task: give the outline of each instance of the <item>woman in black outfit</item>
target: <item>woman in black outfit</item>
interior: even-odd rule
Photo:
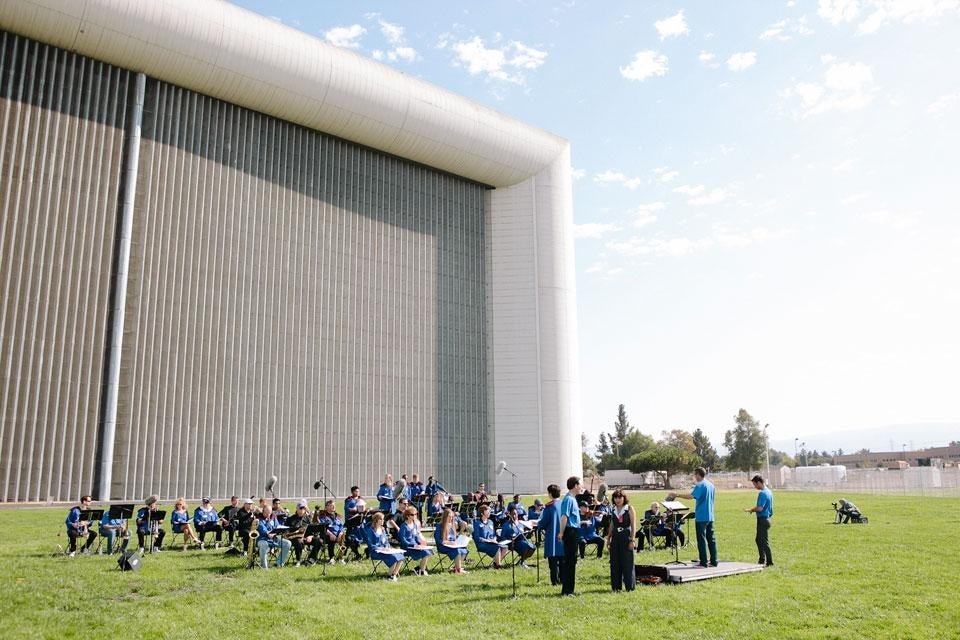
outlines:
[[[635,532],[637,531],[636,512],[630,505],[627,496],[619,489],[614,491],[612,495],[613,509],[607,534],[607,545],[609,550],[611,586],[613,591],[620,591],[623,587],[628,591],[634,590],[636,583],[634,564]]]

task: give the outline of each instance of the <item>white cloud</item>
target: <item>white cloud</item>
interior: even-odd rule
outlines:
[[[662,210],[667,206],[662,202],[659,201],[640,205],[633,211],[634,217],[633,225],[637,228],[641,228],[657,221],[658,217],[654,212]]]
[[[770,230],[763,227],[759,227],[748,231],[730,231],[720,228],[715,231],[715,237],[716,241],[720,246],[732,248],[743,248],[757,243],[781,239],[789,235],[791,230],[786,229]]]
[[[471,75],[485,75],[489,78],[522,85],[526,80],[522,70],[535,70],[545,63],[548,53],[528,46],[520,42],[513,41],[497,48],[488,48],[479,36],[474,36],[472,39],[453,43],[451,47],[456,56],[454,63],[459,66],[465,66]],[[441,49],[449,43],[441,39]]]
[[[748,52],[741,52],[735,53],[728,58],[726,62],[729,69],[736,72],[742,71],[756,64],[757,58],[756,52],[750,51]]]
[[[820,17],[832,24],[836,25],[842,22],[848,22],[854,20],[860,13],[860,4],[859,0],[819,0],[817,12]]]
[[[403,44],[405,43],[404,34],[405,30],[402,26],[388,22],[384,20],[380,19],[379,22],[381,32],[390,44],[395,46]]]
[[[683,14],[683,10],[681,10],[675,15],[655,22],[654,25],[662,41],[669,37],[676,37],[689,34],[689,29]]]
[[[907,24],[933,20],[945,14],[960,12],[960,0],[818,0],[818,16],[834,25],[853,22],[864,16],[857,29],[858,34],[869,34],[874,33],[887,23],[900,22]]]
[[[716,57],[714,53],[703,50],[702,49],[698,55],[698,60],[701,64],[710,68],[716,68],[720,65],[714,61]]]
[[[622,76],[628,79],[642,81],[652,76],[665,76],[668,70],[668,57],[651,50],[642,50],[635,54],[633,61],[626,67],[620,67],[620,72]]]
[[[691,197],[700,195],[705,189],[704,185],[682,185],[673,189],[673,192],[685,196]]]
[[[630,178],[618,171],[608,170],[594,176],[594,182],[601,184],[621,184],[629,190],[634,190],[644,183],[643,179],[639,177]]]
[[[795,20],[785,19],[770,25],[759,35],[759,39],[763,41],[767,41],[775,39],[785,43],[790,40],[795,36],[805,36],[812,35],[813,31],[807,24],[805,15]]]
[[[952,93],[944,95],[926,107],[926,112],[933,117],[939,118],[960,107],[960,91],[956,91]]]
[[[620,229],[615,223],[584,223],[584,224],[574,224],[574,239],[599,239],[606,234]]]
[[[847,206],[851,205],[869,198],[869,193],[855,193],[857,194],[852,194],[841,199],[840,202],[842,205]]]
[[[708,238],[694,239],[683,237],[666,238],[662,237],[647,238],[641,236],[637,236],[621,242],[610,242],[605,246],[610,250],[621,255],[632,256],[640,256],[651,255],[659,257],[680,257],[690,255],[713,246],[713,240]]]
[[[731,192],[723,188],[713,188],[710,192],[700,196],[694,197],[687,201],[689,205],[698,206],[707,206],[717,204],[727,199],[731,194]]]
[[[360,45],[359,39],[366,33],[366,29],[357,23],[348,27],[335,27],[330,29],[323,34],[327,42],[339,47],[353,49],[358,49]]]
[[[912,229],[919,225],[922,212],[918,211],[893,212],[885,210],[878,210],[861,214],[862,219],[873,224],[884,226],[894,231],[903,231]]]
[[[858,161],[854,158],[847,158],[832,166],[832,171],[839,173],[843,173],[852,171]]]
[[[786,20],[782,20],[769,26],[759,35],[759,40],[769,40],[782,35],[786,27]]]
[[[781,97],[790,100],[798,97],[800,104],[798,115],[804,117],[823,114],[833,110],[846,111],[856,111],[868,105],[876,95],[877,91],[870,66],[862,63],[850,63],[842,62],[831,65],[823,75],[822,83],[799,83],[781,92]]]
[[[580,180],[586,175],[586,171],[582,169],[578,169],[571,167],[571,176],[573,180]]]
[[[664,183],[670,182],[676,179],[679,175],[679,171],[675,170],[667,171],[660,175],[660,181]]]

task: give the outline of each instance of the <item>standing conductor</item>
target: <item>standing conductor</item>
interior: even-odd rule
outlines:
[[[707,471],[702,467],[697,467],[694,472],[694,476],[697,482],[689,494],[668,494],[668,500],[673,500],[677,497],[696,500],[695,523],[700,567],[717,566],[718,562],[716,544],[714,532],[714,507],[715,489],[713,484],[706,479]],[[709,552],[709,566],[708,563],[708,550]]]
[[[770,520],[773,515],[773,495],[771,490],[765,486],[765,482],[762,476],[756,474],[751,480],[754,486],[759,492],[757,498],[756,506],[744,510],[749,513],[756,513],[757,518],[756,535],[756,542],[759,554],[758,565],[773,566],[771,551],[769,544],[769,530],[771,525]]]

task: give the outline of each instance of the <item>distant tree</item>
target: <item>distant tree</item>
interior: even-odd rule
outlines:
[[[692,437],[694,448],[693,452],[699,457],[703,466],[712,471],[720,469],[720,457],[708,438],[699,427],[693,432]]]
[[[670,476],[676,473],[692,471],[701,461],[697,455],[680,447],[657,444],[633,456],[627,460],[627,468],[634,473],[642,473],[653,471],[663,478],[666,488],[671,490]]]
[[[870,453],[870,449],[866,448],[862,448],[856,452],[857,454],[861,455],[865,455]]]
[[[760,468],[765,456],[765,439],[757,421],[745,410],[741,408],[735,418],[736,426],[725,433],[724,445],[729,453],[726,459],[727,468],[747,471]]]
[[[602,473],[609,469],[627,469],[626,461],[632,456],[652,446],[654,442],[653,438],[638,431],[631,426],[624,405],[619,404],[617,418],[613,423],[614,431],[600,434],[598,448],[599,460],[597,465],[598,471]]]
[[[780,466],[796,467],[796,462],[791,455],[784,452],[771,449],[769,453],[771,467],[782,467]]]
[[[597,453],[599,457],[612,452],[606,435],[604,432],[601,432],[598,439]]]
[[[959,446],[960,446],[960,440],[953,440],[949,442],[948,446],[952,447]]]
[[[582,463],[584,476],[592,476],[597,475],[597,461],[586,452],[582,452]]]
[[[696,452],[696,444],[691,433],[682,429],[675,429],[667,431],[665,430],[661,432],[661,437],[658,443],[667,446],[679,448],[692,453]]]

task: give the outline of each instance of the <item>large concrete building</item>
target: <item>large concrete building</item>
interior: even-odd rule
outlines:
[[[277,474],[279,496],[309,495],[320,477],[340,496],[355,482],[370,495],[385,472],[433,474],[449,489],[462,492],[483,480],[509,490],[512,478],[493,474],[500,459],[515,473],[517,490],[532,492],[581,470],[569,144],[564,140],[405,74],[226,3],[212,0],[4,0],[0,5],[0,249],[0,501],[70,501],[87,490],[104,499],[260,493],[266,476]]]

